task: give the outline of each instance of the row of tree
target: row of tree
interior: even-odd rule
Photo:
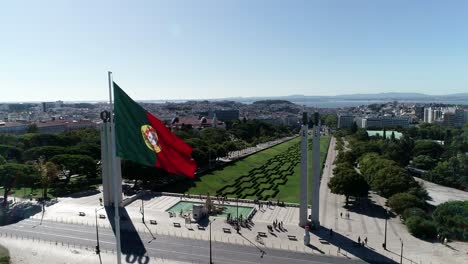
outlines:
[[[84,129],[75,131],[57,134],[48,134],[32,133],[18,136],[4,134],[0,135],[0,184],[3,188],[4,194],[4,206],[7,202],[7,197],[13,188],[29,187],[34,188],[42,188],[42,198],[46,198],[51,186],[54,190],[55,195],[67,193],[67,188],[69,184],[71,176],[76,174],[86,176],[86,181],[77,189],[89,187],[87,183],[95,180],[99,174],[100,144],[100,136],[98,131],[93,129]],[[64,176],[59,179],[59,175]]]
[[[99,131],[92,129],[85,129],[58,134],[49,134],[31,133],[19,136],[3,134],[0,135],[0,183],[4,188],[5,198],[13,188],[28,187],[42,187],[44,191],[43,196],[47,196],[49,186],[56,191],[58,187],[66,190],[55,192],[55,194],[65,193],[70,184],[70,176],[75,175],[85,175],[87,180],[83,185],[84,189],[92,182],[96,182],[100,173],[99,161],[101,156]],[[232,121],[229,129],[213,128],[206,128],[202,130],[195,130],[189,127],[174,132],[194,148],[192,155],[201,169],[219,158],[227,156],[229,152],[246,148],[261,143],[297,133],[295,129],[286,126],[274,125],[255,120]],[[181,177],[170,175],[161,170],[147,167],[128,161],[123,161],[122,172],[124,178],[142,182],[147,186],[159,187],[171,184],[181,179]],[[59,180],[58,174],[62,176]]]
[[[194,148],[192,156],[196,160],[198,167],[204,167],[219,158],[227,156],[229,152],[243,149],[283,137],[290,136],[298,132],[297,128],[281,125],[275,125],[256,120],[241,120],[237,120],[231,123],[228,129],[216,128],[207,128],[200,130],[196,130],[189,128],[176,131],[174,133]]]
[[[468,158],[466,154],[468,151],[468,124],[463,129],[447,128],[432,124],[422,124],[421,127],[412,127],[408,129],[401,129],[402,137],[398,140],[393,136],[387,137],[378,135],[370,137],[365,129],[361,129],[357,128],[354,132],[350,129],[338,131],[335,135],[338,137],[347,137],[353,149],[349,152],[339,154],[344,158],[354,162],[365,153],[374,152],[386,158],[394,161],[403,167],[410,166],[427,171],[427,173],[418,176],[430,181],[447,186],[463,189],[468,189]],[[384,129],[383,133],[390,133],[394,136],[394,131],[386,131]]]
[[[349,169],[358,166],[361,173],[371,189],[388,198],[387,203],[394,212],[401,215],[410,232],[417,237],[428,239],[435,238],[437,234],[441,236],[456,239],[467,240],[467,232],[462,231],[467,222],[463,220],[467,213],[466,204],[459,202],[449,202],[434,208],[426,203],[429,198],[426,190],[419,185],[408,172],[405,167],[410,164],[415,167],[423,169],[429,169],[425,176],[436,182],[454,186],[466,180],[468,162],[466,157],[464,144],[468,140],[466,131],[467,127],[462,130],[450,130],[430,125],[424,125],[422,129],[430,132],[418,133],[418,129],[402,130],[403,136],[398,140],[393,137],[369,137],[366,131],[361,129],[341,131],[336,134],[347,137],[349,151],[345,151],[342,139],[338,140],[337,148],[340,152],[337,159],[336,175],[345,174],[355,174]],[[444,131],[445,145],[436,140],[442,137],[439,131]],[[428,134],[437,138],[429,138]],[[346,164],[346,168],[339,164]]]

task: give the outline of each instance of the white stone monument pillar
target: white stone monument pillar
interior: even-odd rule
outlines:
[[[115,146],[115,142],[110,142],[111,138],[111,123],[107,121],[109,121],[109,114],[106,110],[101,114],[101,118],[103,121],[100,128],[101,136],[101,169],[103,185],[103,206],[112,206],[114,203],[114,179],[118,182],[117,186],[118,189],[116,193],[121,194],[117,197],[119,205],[122,201],[122,186],[121,165],[121,161],[119,157],[115,157],[115,167],[116,165],[115,174],[117,175],[112,175],[111,158],[112,152],[111,143]]]
[[[320,175],[320,166],[321,168],[320,159],[320,119],[317,111],[314,115],[313,135],[312,158],[312,170],[311,206],[312,204],[311,211],[311,218],[312,226],[317,227],[320,225],[319,220],[319,215],[320,183],[321,182]]]
[[[300,184],[300,203],[299,222],[299,226],[303,227],[307,225],[308,219],[307,220],[308,212],[308,120],[307,113],[304,111],[303,116],[301,131],[301,142],[300,151],[301,155]]]

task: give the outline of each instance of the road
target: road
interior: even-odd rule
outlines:
[[[122,251],[127,256],[123,256],[128,263],[149,263],[142,251],[146,250],[146,255],[170,260],[195,263],[209,263],[209,241],[159,235],[154,238],[148,233],[122,233]],[[265,249],[265,254],[262,258],[258,248],[218,242],[213,242],[212,247],[214,263],[326,263],[350,263],[349,259],[279,250]],[[44,221],[39,226],[40,220],[28,219],[12,225],[0,227],[0,232],[20,236],[62,243],[67,243],[92,247],[96,246],[96,231],[94,226],[68,224]],[[105,228],[99,228],[99,234],[101,250],[115,250],[115,242],[113,230]],[[366,263],[360,261],[354,263]]]

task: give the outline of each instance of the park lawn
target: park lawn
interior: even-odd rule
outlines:
[[[71,178],[66,190],[66,191],[59,192],[63,195],[66,195],[92,189],[98,189],[101,183],[101,178],[92,179],[93,182],[89,182],[85,176],[79,176]],[[37,188],[25,187],[20,188],[15,188],[10,191],[9,197],[25,198],[29,198],[31,193],[33,198],[42,198],[43,188],[39,187]],[[48,198],[56,198],[56,189],[53,187],[48,187]],[[3,197],[4,189],[0,187],[0,196]]]
[[[238,177],[248,174],[249,171],[253,169],[261,166],[270,159],[286,151],[289,147],[299,143],[301,138],[296,138],[289,141],[268,149],[252,155],[242,160],[233,163],[221,169],[208,174],[200,178],[200,181],[196,182],[194,187],[190,188],[188,192],[192,194],[215,194],[222,186],[233,184]],[[278,186],[279,193],[275,196],[274,200],[278,199],[285,202],[298,203],[299,199],[300,173],[300,164],[294,167],[294,172],[292,176],[288,176],[286,184]],[[330,140],[330,136],[322,136],[320,141],[321,147],[321,163],[322,165],[326,157]],[[311,173],[312,167],[311,162],[312,152],[313,151],[309,150],[309,170]],[[311,189],[311,175],[309,175],[309,189]]]
[[[36,188],[24,187],[22,188],[14,189],[10,191],[9,197],[25,198],[29,198],[29,196],[31,193],[33,198],[38,198],[42,197],[42,188]],[[55,198],[55,196],[50,193],[50,189],[49,187],[48,193],[48,197],[51,198]],[[2,196],[3,198],[4,191],[3,187],[0,190],[0,196]]]
[[[0,246],[0,264],[10,264],[10,258],[8,249],[7,249],[1,245]]]
[[[300,164],[294,168],[294,174],[288,178],[288,180],[285,185],[279,185],[279,192],[275,199],[279,199],[281,201],[293,203],[299,203],[299,197],[300,175]],[[321,136],[320,141],[320,163],[322,167],[323,165],[327,154],[330,141],[330,136]],[[308,150],[308,157],[309,161],[308,166],[309,175],[308,184],[308,193],[309,205],[310,203],[310,197],[312,186],[311,184],[312,180],[312,150]],[[309,145],[312,143],[309,141]]]
[[[291,146],[298,143],[300,140],[298,137],[293,139],[249,156],[241,160],[234,162],[219,170],[214,171],[199,178],[201,180],[195,182],[195,186],[189,189],[187,193],[196,194],[201,194],[205,195],[209,193],[213,195],[219,189],[226,185],[234,183],[237,178],[248,173],[252,169],[262,166],[268,160],[285,151]]]

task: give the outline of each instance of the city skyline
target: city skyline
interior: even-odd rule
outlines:
[[[389,3],[370,1],[343,2],[339,1],[296,1],[283,4],[279,1],[240,1],[226,2],[208,1],[198,2],[178,1],[164,2],[140,1],[133,3],[104,1],[96,3],[89,1],[51,1],[46,4],[30,1],[27,6],[16,2],[5,3],[0,13],[0,26],[6,40],[1,46],[0,84],[3,102],[40,101],[101,101],[107,98],[107,70],[114,71],[114,81],[127,88],[130,95],[137,100],[172,100],[244,97],[272,97],[299,94],[318,96],[329,96],[343,94],[393,92],[415,92],[435,95],[461,93],[465,92],[468,79],[463,72],[468,56],[465,48],[468,43],[465,11],[468,4],[462,1],[454,1],[449,5],[434,1],[419,2],[395,1]]]

